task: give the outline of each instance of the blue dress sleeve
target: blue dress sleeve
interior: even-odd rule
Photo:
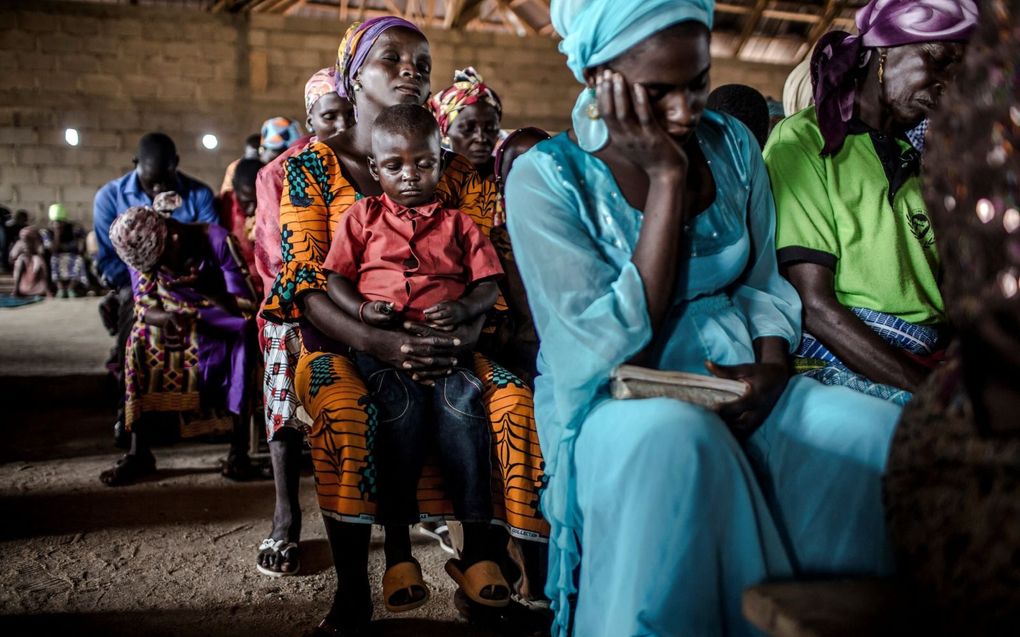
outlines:
[[[801,301],[794,287],[779,274],[775,246],[776,212],[768,175],[756,142],[750,138],[745,146],[747,157],[737,159],[750,167],[750,193],[748,201],[747,222],[751,245],[748,266],[732,293],[732,301],[746,315],[751,338],[778,337],[786,339],[792,352],[799,346],[801,334]]]
[[[559,573],[551,584],[560,592],[552,602],[559,626],[566,626],[570,594],[577,592],[573,577],[580,560],[580,515],[577,504],[573,451],[576,439],[591,409],[607,395],[605,391],[612,369],[631,358],[649,344],[652,333],[641,276],[629,259],[611,262],[586,209],[588,199],[577,189],[584,184],[583,167],[573,177],[573,185],[551,155],[541,152],[541,144],[516,160],[506,186],[507,221],[515,257],[526,291],[540,342],[538,376],[535,382],[535,417],[545,465],[546,488],[542,496],[542,510],[552,529],[549,546],[550,573]]]
[[[607,386],[612,369],[633,357],[649,343],[652,333],[643,284],[637,268],[628,259],[622,267],[609,261],[597,241],[593,225],[586,218],[583,197],[559,176],[553,158],[534,150],[515,162],[506,189],[508,226],[516,259],[541,341],[539,369],[553,384],[555,416],[545,420],[556,428],[577,428],[595,396]],[[552,437],[539,426],[540,435],[547,439]],[[547,440],[554,447],[557,441]]]

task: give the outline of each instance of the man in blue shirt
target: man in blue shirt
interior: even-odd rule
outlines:
[[[116,290],[131,285],[127,267],[117,255],[110,241],[109,228],[115,218],[132,206],[151,206],[156,195],[165,191],[175,191],[181,196],[183,203],[171,216],[184,223],[219,223],[213,192],[208,186],[178,171],[178,157],[174,143],[170,137],[161,133],[149,133],[141,138],[134,162],[136,168],[127,174],[106,184],[97,193],[94,205],[94,228],[98,244],[97,268],[107,284]]]
[[[219,217],[212,190],[205,184],[177,171],[179,159],[174,142],[169,136],[161,133],[150,133],[142,136],[134,159],[135,169],[127,174],[104,185],[97,193],[94,205],[93,224],[98,247],[96,266],[105,284],[115,291],[115,298],[110,299],[109,318],[116,316],[117,342],[111,353],[109,365],[115,371],[123,390],[123,364],[127,340],[134,322],[133,299],[131,281],[127,266],[117,255],[109,236],[110,227],[115,218],[132,206],[151,206],[155,197],[163,191],[174,191],[179,194],[183,203],[171,216],[184,223],[219,223]],[[130,438],[124,430],[122,408],[114,428],[118,446],[127,446]]]

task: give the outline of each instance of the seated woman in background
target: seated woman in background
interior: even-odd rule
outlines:
[[[502,114],[502,104],[497,94],[484,83],[483,79],[472,66],[455,72],[453,85],[435,94],[428,103],[439,124],[444,147],[468,159],[482,178],[493,180],[493,152],[499,139]]]
[[[170,412],[185,415],[182,437],[212,433],[207,421],[190,419],[195,414],[224,407],[230,414],[231,447],[223,472],[229,478],[243,478],[249,466],[247,451],[249,405],[253,366],[255,293],[236,252],[229,244],[233,240],[225,229],[215,224],[182,224],[147,207],[134,207],[117,217],[110,229],[110,239],[119,257],[130,267],[135,306],[135,323],[128,341],[125,360],[126,378],[125,425],[131,432],[131,449],[114,467],[101,473],[100,480],[108,486],[122,486],[156,470],[145,427],[138,427],[142,416],[151,412]]]
[[[264,164],[268,164],[285,152],[291,146],[301,143],[302,137],[298,123],[285,117],[274,117],[265,121],[261,129],[261,142],[258,157]]]
[[[45,251],[43,239],[38,229],[33,226],[27,225],[19,230],[18,239],[11,248],[9,256],[10,262],[13,268],[13,296],[41,296],[50,293],[49,270],[45,258]]]
[[[774,248],[774,207],[757,139],[733,118],[704,108],[710,81],[710,36],[714,3],[709,0],[553,0],[550,13],[571,71],[586,86],[574,108],[571,131],[542,142],[516,161],[507,182],[507,221],[541,342],[534,401],[548,483],[541,502],[551,529],[548,592],[555,609],[554,635],[613,636],[756,635],[741,615],[742,590],[765,579],[824,573],[887,573],[892,567],[880,500],[881,476],[899,408],[889,402],[788,374],[788,354],[800,339],[800,302],[793,287],[779,275]],[[609,380],[616,366],[629,362],[664,370],[704,373],[706,359],[713,374],[746,383],[745,395],[716,411],[666,398],[619,400],[610,397]]]
[[[49,207],[50,227],[42,231],[44,245],[50,256],[51,279],[56,289],[55,295],[59,298],[76,297],[87,293],[90,286],[88,267],[84,257],[85,251],[85,233],[80,225],[69,221],[66,206],[56,202]]]
[[[505,275],[499,282],[501,291],[507,301],[509,318],[501,325],[495,339],[502,363],[515,374],[533,386],[533,381],[537,373],[538,340],[528,305],[526,292],[515,262],[509,235],[505,226],[499,226],[490,231],[490,238],[499,256]],[[550,138],[548,133],[538,128],[526,127],[512,132],[500,143],[494,155],[493,177],[504,209],[506,181],[515,160],[540,142]]]
[[[299,544],[302,526],[299,489],[302,446],[307,424],[298,417],[298,401],[294,386],[294,370],[301,351],[300,333],[296,323],[276,323],[257,316],[258,331],[265,371],[262,377],[266,430],[275,484],[275,504],[271,531],[259,544],[255,565],[262,574],[272,577],[296,574],[300,567]],[[303,92],[307,117],[306,124],[313,134],[298,141],[258,172],[256,184],[257,204],[255,215],[254,247],[255,267],[264,290],[270,289],[282,267],[282,242],[280,222],[280,207],[285,161],[306,150],[310,144],[332,138],[353,123],[353,106],[337,83],[333,66],[316,71],[307,81]]]
[[[906,137],[937,105],[978,19],[974,1],[874,0],[857,13],[858,37],[840,31],[827,34],[815,49],[812,67],[816,104],[778,123],[764,151],[777,209],[777,244],[780,267],[799,292],[804,305],[805,334],[797,352],[797,370],[828,385],[841,385],[903,405],[930,371],[943,347],[945,308],[939,286],[940,266],[935,233],[922,196],[919,152]]]
[[[926,196],[936,230],[945,273],[943,288],[950,320],[959,335],[944,366],[931,375],[906,408],[892,444],[885,489],[890,529],[895,541],[900,571],[936,607],[938,625],[951,635],[1014,635],[1020,625],[1020,494],[1020,293],[1020,162],[1016,152],[1020,147],[1020,76],[1016,72],[1020,38],[1020,0],[985,3],[982,19],[957,82],[946,97],[945,110],[934,117],[926,158]]]
[[[221,196],[221,216],[224,221],[224,225],[230,232],[246,266],[246,270],[255,286],[256,299],[260,301],[263,297],[263,283],[260,277],[255,276],[256,270],[254,244],[256,217],[256,181],[258,173],[264,165],[261,160],[244,158],[237,163],[232,178],[232,189]]]

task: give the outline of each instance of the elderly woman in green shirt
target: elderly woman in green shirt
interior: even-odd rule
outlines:
[[[972,0],[949,4],[922,0],[873,0],[856,14],[860,36],[831,32],[817,45],[811,65],[816,104],[779,123],[764,151],[777,209],[777,251],[782,271],[799,291],[804,307],[804,334],[796,359],[797,370],[828,384],[842,385],[904,405],[938,358],[946,312],[939,288],[940,268],[934,233],[922,194],[919,154],[905,136],[934,110],[977,22],[977,9]]]

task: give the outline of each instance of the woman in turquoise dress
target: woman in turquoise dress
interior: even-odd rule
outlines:
[[[754,635],[740,614],[741,591],[763,580],[811,574],[886,573],[893,568],[881,508],[881,481],[889,444],[901,408],[885,401],[789,374],[788,355],[800,339],[801,304],[794,289],[778,275],[774,244],[775,213],[767,173],[752,133],[731,117],[703,109],[708,88],[709,42],[713,4],[710,0],[553,0],[552,16],[571,70],[587,86],[574,109],[572,130],[543,142],[517,160],[507,183],[507,220],[541,342],[535,391],[536,414],[548,481],[541,506],[552,528],[548,592],[555,608],[554,635]],[[625,362],[661,369],[705,373],[707,360],[713,374],[748,382],[748,394],[716,412],[672,399],[613,400],[607,390],[612,369]]]

